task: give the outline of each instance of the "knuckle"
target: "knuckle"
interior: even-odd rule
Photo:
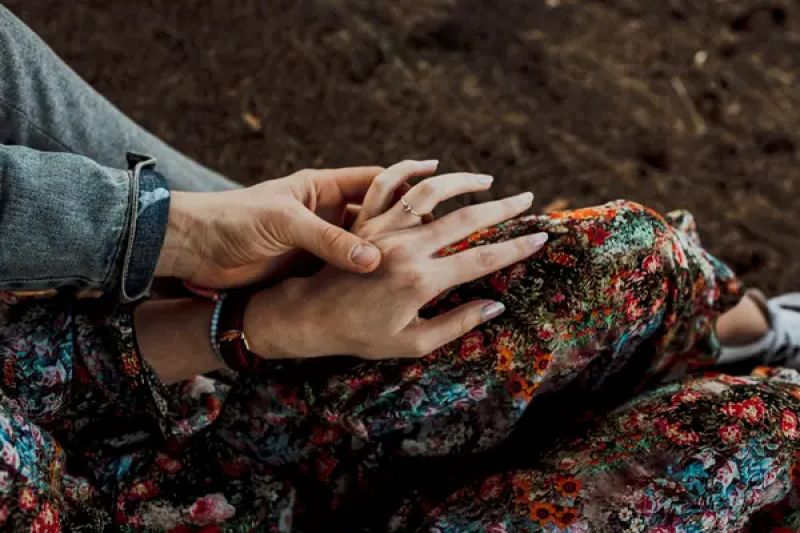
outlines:
[[[320,241],[322,245],[328,248],[334,248],[342,244],[345,234],[345,232],[340,228],[329,226],[322,230],[320,237]]]
[[[463,208],[459,213],[458,218],[458,222],[463,226],[471,228],[480,225],[475,209],[471,208]]]
[[[292,174],[299,179],[310,179],[316,176],[318,171],[311,169],[303,169]]]
[[[393,180],[392,176],[389,174],[382,174],[376,178],[373,183],[373,186],[377,188],[379,192],[384,192],[388,190]]]
[[[428,180],[421,181],[411,190],[416,189],[415,194],[419,194],[420,198],[426,198],[434,196],[437,192],[437,187],[433,180]]]
[[[289,224],[295,222],[297,213],[297,206],[293,203],[282,203],[274,207],[274,209],[269,213],[270,218],[280,224]]]
[[[389,241],[385,243],[383,255],[384,259],[383,260],[384,263],[391,266],[405,263],[411,259],[411,251],[407,246]]]
[[[477,259],[479,266],[485,269],[489,269],[493,268],[497,266],[499,262],[498,254],[494,251],[490,250],[480,250],[477,255]]]
[[[401,286],[414,290],[416,292],[423,292],[426,287],[426,277],[420,269],[416,268],[408,268],[403,271],[400,277]]]

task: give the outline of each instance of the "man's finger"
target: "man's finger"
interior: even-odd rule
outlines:
[[[302,209],[292,221],[291,237],[295,245],[319,257],[327,262],[345,270],[358,273],[371,272],[379,265],[381,258],[380,251],[372,244],[341,228],[323,220],[310,211]]]
[[[337,169],[323,169],[318,171],[321,180],[328,182],[334,182],[338,187],[345,203],[361,203],[374,178],[384,170],[381,166],[365,166],[363,167],[349,167]]]

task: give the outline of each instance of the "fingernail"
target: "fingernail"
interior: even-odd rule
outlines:
[[[487,175],[480,175],[478,178],[479,183],[486,185],[491,184],[494,180],[495,179],[491,176]]]
[[[438,166],[439,160],[434,159],[432,160],[418,161],[419,168],[423,171],[428,171],[433,172]]]
[[[528,236],[528,239],[532,247],[536,250],[540,248],[548,241],[549,235],[543,231],[539,233],[533,234]]]
[[[379,256],[379,252],[375,246],[364,244],[357,244],[351,251],[349,259],[354,264],[364,267],[371,265]]]
[[[520,206],[528,206],[532,204],[534,196],[532,192],[528,192],[520,194],[516,197],[514,201]]]
[[[488,304],[483,306],[481,310],[481,318],[483,321],[487,321],[496,317],[503,313],[505,311],[505,307],[503,303],[499,302],[492,302]]]

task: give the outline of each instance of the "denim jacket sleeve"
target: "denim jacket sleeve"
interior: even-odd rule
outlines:
[[[36,151],[25,147],[0,145],[0,290],[13,293],[47,291],[63,289],[79,291],[94,290],[116,295],[122,302],[135,301],[148,293],[166,229],[169,201],[169,190],[165,179],[154,170],[154,159],[129,154],[129,170],[105,167],[79,155]]]

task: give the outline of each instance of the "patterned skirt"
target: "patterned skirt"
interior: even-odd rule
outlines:
[[[599,207],[517,219],[479,232],[441,251],[443,255],[537,231],[547,231],[551,240],[540,254],[488,277],[459,287],[426,306],[422,315],[433,316],[476,297],[503,301],[505,314],[419,360],[362,361],[345,356],[298,362],[275,362],[260,375],[209,374],[165,388],[137,353],[130,308],[99,301],[72,301],[67,297],[0,306],[0,356],[3,366],[0,412],[0,519],[8,530],[251,531],[572,531],[788,531],[800,529],[795,467],[799,444],[800,375],[789,369],[761,368],[743,378],[712,371],[720,347],[713,330],[716,317],[740,300],[742,287],[730,270],[701,248],[691,216],[681,211],[664,217],[633,202],[616,202]]]

